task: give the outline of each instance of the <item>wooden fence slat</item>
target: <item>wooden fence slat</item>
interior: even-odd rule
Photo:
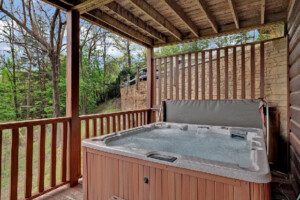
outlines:
[[[192,84],[191,71],[191,53],[189,53],[188,56],[188,99],[191,100],[191,93],[192,87],[191,82]]]
[[[18,160],[19,142],[19,129],[17,128],[13,128],[12,131],[11,148],[11,152],[10,171],[10,190],[9,197],[10,195],[10,200],[17,200],[18,192]]]
[[[158,68],[158,77],[159,75],[158,84],[158,105],[162,104],[161,103],[162,97],[162,82],[161,78],[162,80],[161,73],[161,59],[159,59],[158,66],[159,70]]]
[[[236,99],[237,97],[237,64],[236,66],[237,62],[236,64],[237,60],[236,51],[236,47],[233,47],[233,99]]]
[[[89,119],[86,119],[85,122],[85,138],[89,138]]]
[[[225,48],[225,61],[224,59],[225,63],[225,99],[228,99],[228,88],[229,90],[228,85],[228,48]]]
[[[97,118],[94,118],[93,121],[93,135],[94,137],[97,136]]]
[[[51,143],[51,162],[50,181],[50,186],[53,187],[56,185],[56,154],[57,132],[57,123],[53,123],[52,126]]]
[[[220,78],[221,80],[220,76],[221,78],[220,73],[220,51],[218,48],[217,53],[217,58],[216,63],[217,67],[216,65],[217,69],[217,99],[220,99],[220,88],[221,82]]]
[[[241,98],[244,99],[246,98],[245,81],[245,46],[243,46],[245,45],[241,46]]]
[[[169,60],[170,64],[170,68],[169,83],[169,88],[170,86],[169,93],[170,94],[169,97],[171,99],[173,99],[173,58],[174,57],[170,56],[170,62]]]
[[[167,73],[168,75],[167,71],[168,73],[167,64],[167,57],[165,57],[164,60],[164,100],[168,99],[167,98]]]
[[[181,57],[181,77],[182,75],[181,80],[181,88],[182,86],[181,91],[181,97],[182,95],[181,99],[185,99],[185,56],[184,53]]]
[[[255,97],[255,45],[253,44],[251,44],[251,98],[254,99]]]
[[[156,85],[157,75],[156,71],[157,67],[156,65],[157,63],[157,59],[154,59],[153,63],[154,71],[153,69],[154,73],[152,74],[153,78],[153,89],[152,87],[153,91],[152,96],[153,100],[151,101],[153,101],[153,105],[157,105],[157,101],[156,103],[157,99],[156,98],[157,94],[157,90]]]
[[[198,80],[199,82],[198,77],[198,52],[196,52],[195,55],[195,98],[197,101],[199,97],[198,94],[198,86],[199,88]]]
[[[212,100],[213,98],[213,73],[212,58],[212,50],[210,50],[209,53],[209,99]]]
[[[25,178],[24,193],[24,197],[26,198],[31,197],[32,193],[32,169],[33,151],[33,126],[29,126],[28,128],[27,126],[26,139],[26,153],[25,160],[26,158],[25,169]]]
[[[176,56],[176,60],[175,62],[176,66],[175,75],[175,79],[176,91],[176,95],[175,99],[178,100],[179,98],[179,58],[180,57]]]
[[[205,100],[205,51],[202,51],[201,54],[201,88],[202,96],[202,100]]]
[[[62,164],[61,171],[61,182],[66,182],[67,163],[67,142],[68,126],[68,122],[63,122],[62,139],[62,145],[61,150],[62,148],[61,153],[62,153],[61,160],[61,166]]]
[[[38,170],[38,192],[43,192],[44,190],[44,184],[45,160],[45,127],[46,129],[45,125],[41,125],[40,127],[39,138],[39,153]]]
[[[260,97],[263,98],[264,98],[264,42],[261,42],[260,45]]]

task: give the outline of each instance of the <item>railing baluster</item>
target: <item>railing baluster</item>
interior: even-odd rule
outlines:
[[[27,127],[26,140],[26,153],[25,160],[26,158],[25,171],[25,180],[24,193],[24,197],[27,198],[31,197],[32,193],[32,169],[33,151],[33,126],[29,126]]]
[[[225,60],[224,58],[225,64],[225,99],[228,99],[228,49],[226,46],[225,51]]]
[[[106,124],[107,122],[106,126],[107,124],[106,130],[106,134],[109,134],[110,132],[110,116],[107,116],[106,119]]]
[[[182,84],[181,93],[181,99],[183,99],[184,101],[185,97],[185,57],[184,53],[181,57],[181,86]]]
[[[93,118],[93,136],[96,137],[97,135],[97,119],[95,118]]]
[[[117,115],[118,125],[118,131],[121,131],[121,115],[119,114]]]
[[[130,117],[130,113],[126,114],[127,116],[127,129],[130,129],[131,128]]]
[[[218,48],[217,53],[217,61],[216,59],[217,64],[216,62],[217,68],[217,98],[219,101],[220,97],[220,88],[221,82],[220,67],[220,51]]]
[[[241,50],[241,98],[244,99],[245,99],[246,95],[245,84],[245,47],[246,46],[242,45]]]
[[[114,115],[112,115],[112,119],[113,127],[112,126],[113,130],[111,131],[116,132],[116,116]]]
[[[38,171],[38,190],[39,192],[43,192],[44,190],[44,181],[45,163],[45,125],[43,124],[44,125],[40,125],[39,142],[39,154]]]
[[[213,98],[213,65],[212,61],[213,63],[212,56],[212,50],[210,50],[209,53],[209,99],[212,100]]]
[[[11,149],[11,153],[10,170],[11,168],[10,175],[10,200],[17,200],[17,196],[18,192],[17,193],[18,187],[18,159],[19,141],[19,129],[17,128],[13,128],[12,131],[12,136]]]
[[[126,130],[126,114],[123,114],[122,117],[123,124],[122,125],[122,130]]]
[[[236,47],[233,47],[233,70],[232,68],[233,72],[233,99],[236,99],[237,97],[237,62],[236,51]]]
[[[253,44],[251,44],[251,61],[250,59],[251,67],[251,98],[254,99],[255,97],[255,45]]]
[[[164,60],[164,99],[167,99],[167,57],[165,57]]]
[[[161,72],[161,59],[158,59],[159,63],[158,61],[158,77],[159,75],[158,84],[158,105],[162,104],[161,103],[162,97],[162,85],[161,81],[162,83],[161,79],[162,81]]]
[[[57,136],[57,123],[53,123],[52,126],[51,144],[51,162],[50,181],[50,186],[53,187],[56,185],[56,152]]]
[[[205,51],[202,51],[201,56],[201,86],[202,100],[205,100]]]
[[[143,124],[142,119],[143,121],[142,116],[142,112],[139,112],[139,115],[140,119],[139,117],[140,122],[139,126],[142,126]]]
[[[89,138],[89,119],[86,119],[85,122],[85,138]]]
[[[170,92],[169,90],[170,94],[169,98],[172,99],[173,99],[173,56],[170,56],[170,62],[169,60],[170,64],[170,71],[169,80],[170,78],[169,82],[170,86],[169,86],[170,88]]]
[[[62,182],[66,182],[66,177],[67,161],[67,140],[68,126],[68,122],[64,122],[63,124],[62,139],[62,154],[61,158],[62,162],[61,175],[61,180]]]
[[[260,45],[260,97],[263,98],[264,98],[264,63],[265,65],[264,60],[264,42],[261,42]]]
[[[104,118],[102,117],[100,118],[99,118],[101,126],[100,129],[100,135],[103,135],[104,133],[104,121],[103,123]]]

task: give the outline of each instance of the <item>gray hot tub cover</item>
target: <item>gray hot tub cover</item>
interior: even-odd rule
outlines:
[[[222,126],[247,127],[262,128],[263,124],[259,109],[262,105],[262,102],[259,100],[168,100],[163,102],[164,112],[164,121],[169,122],[199,124]]]

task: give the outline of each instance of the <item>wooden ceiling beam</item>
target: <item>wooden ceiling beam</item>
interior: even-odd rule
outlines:
[[[239,22],[238,15],[236,9],[235,3],[234,0],[228,0],[228,2],[231,12],[233,16],[234,22],[236,26],[237,29],[239,29]]]
[[[206,0],[196,0],[196,3],[197,1],[199,7],[203,13],[206,17],[215,33],[218,33],[218,26],[214,17],[210,11],[205,1]]]
[[[73,10],[76,10],[80,12],[80,14],[87,13],[87,12],[96,8],[98,8],[112,2],[114,0],[87,0],[79,4],[72,7]]]
[[[86,13],[85,13],[81,15],[81,18],[91,23],[109,31],[112,33],[113,33],[131,41],[145,47],[149,47],[151,46],[147,44],[140,41],[135,38],[131,37],[133,36],[128,35],[121,31],[105,23],[100,20],[99,20],[93,16]]]
[[[199,37],[199,31],[197,27],[185,13],[181,7],[173,0],[163,0],[163,1],[180,19],[190,30],[195,36]]]
[[[108,8],[120,17],[133,25],[141,29],[146,32],[153,37],[158,40],[165,43],[167,42],[167,38],[166,36],[147,24],[147,23],[136,17],[134,15],[124,8],[117,3],[116,2],[112,2],[112,3],[106,5],[107,9]]]
[[[152,20],[153,20],[161,26],[178,40],[182,40],[182,33],[175,27],[166,19],[157,11],[150,5],[144,0],[129,0],[136,8],[140,10],[145,14],[152,18]]]
[[[219,33],[215,33],[212,29],[208,29],[200,30],[200,37],[196,37],[192,34],[185,36],[181,42],[177,41],[175,38],[169,37],[168,38],[168,42],[167,44],[163,43],[155,42],[153,47],[156,48],[156,47],[160,47],[168,45],[174,45],[174,44],[190,42],[216,37],[243,32],[261,28],[269,27],[280,24],[283,25],[285,21],[286,16],[286,12],[282,12],[280,13],[270,14],[266,16],[266,20],[265,24],[261,24],[261,21],[260,16],[244,21],[240,21],[239,23],[240,25],[240,29],[236,29],[236,28],[235,24],[231,24],[225,25],[219,27]]]
[[[261,24],[265,24],[265,8],[266,0],[261,0]]]
[[[288,6],[287,13],[287,22],[289,20],[294,7],[296,0],[290,0],[290,2]]]
[[[98,9],[99,10],[94,9],[96,10],[89,11],[88,14],[91,15],[104,23],[105,23],[132,37],[150,46],[153,45],[153,40],[150,38],[137,31],[129,26],[119,21],[105,13]]]

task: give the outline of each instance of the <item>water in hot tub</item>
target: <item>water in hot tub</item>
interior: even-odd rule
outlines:
[[[208,130],[195,131],[164,128],[159,129],[155,129],[121,137],[115,140],[110,141],[106,144],[109,146],[124,146],[133,148],[155,150],[169,152],[188,156],[192,156],[201,158],[229,163],[237,164],[241,167],[247,168],[252,166],[252,162],[250,156],[250,148],[251,150],[250,142],[244,139],[232,138],[229,135],[214,133]]]

